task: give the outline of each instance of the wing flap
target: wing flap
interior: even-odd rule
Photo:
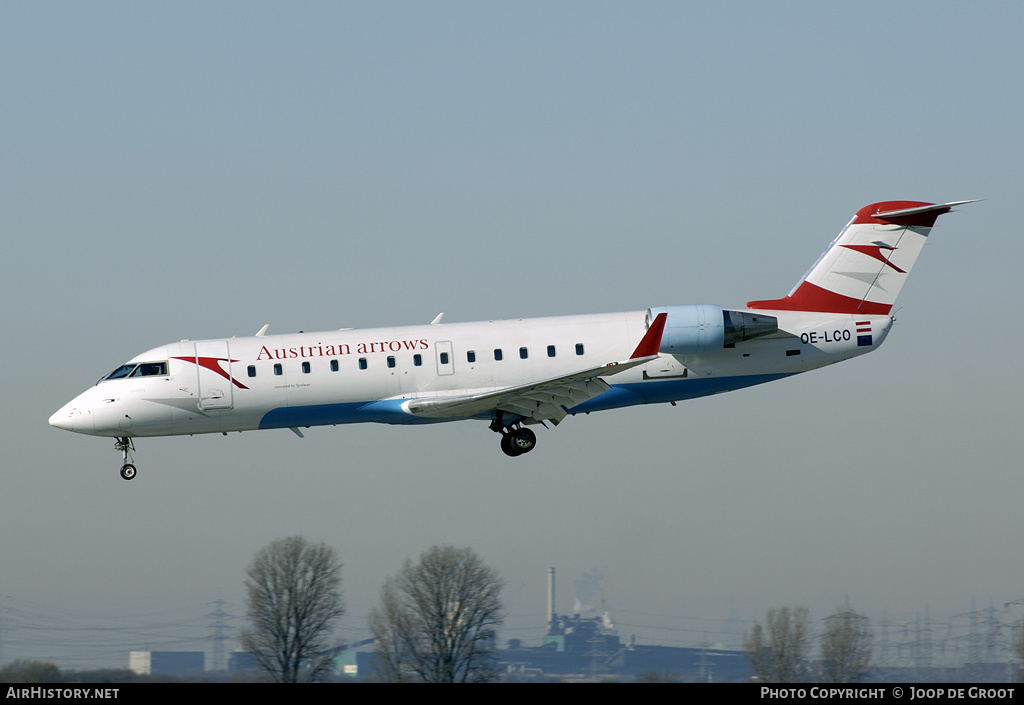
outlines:
[[[593,378],[540,389],[530,389],[498,403],[497,409],[538,421],[549,420],[556,425],[568,414],[566,410],[586,401],[610,389],[610,384],[599,378]]]
[[[565,410],[590,399],[610,389],[610,385],[599,377],[614,375],[650,361],[657,356],[632,359],[601,366],[550,379],[478,394],[449,398],[426,398],[410,400],[403,405],[408,413],[429,418],[465,418],[490,413],[499,410],[539,421],[550,420],[557,423],[567,415]]]

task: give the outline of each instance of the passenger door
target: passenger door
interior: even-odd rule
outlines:
[[[199,407],[203,410],[232,409],[233,405],[233,385],[231,361],[227,339],[218,341],[204,341],[195,343],[195,351],[199,393]]]

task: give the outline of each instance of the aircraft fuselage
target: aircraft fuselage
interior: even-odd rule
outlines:
[[[648,312],[639,312],[332,331],[171,343],[145,352],[125,364],[138,366],[126,376],[101,380],[62,408],[49,419],[52,425],[79,433],[116,437],[162,436],[372,422],[406,425],[459,419],[422,417],[404,411],[403,403],[409,399],[474,394],[520,385],[627,358],[647,329]],[[883,341],[891,324],[891,317],[783,311],[757,311],[778,318],[778,333],[699,354],[659,354],[656,360],[606,377],[611,389],[566,411],[572,414],[643,404],[684,400],[746,387],[817,368],[871,351]],[[165,363],[166,374],[158,367],[139,369],[148,363]]]

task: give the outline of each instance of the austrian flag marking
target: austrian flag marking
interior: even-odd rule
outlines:
[[[856,321],[857,343],[858,347],[869,346],[873,344],[872,330],[870,321]]]

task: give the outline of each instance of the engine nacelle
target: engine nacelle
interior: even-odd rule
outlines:
[[[766,315],[756,312],[724,310],[723,314],[725,330],[725,348],[740,342],[772,334],[778,332],[778,321],[776,317]]]
[[[667,318],[659,352],[679,355],[698,354],[719,350],[743,341],[775,333],[779,329],[776,317],[742,311],[724,310],[720,306],[704,304],[661,307],[652,307],[647,311],[648,325],[661,313],[667,313]]]

